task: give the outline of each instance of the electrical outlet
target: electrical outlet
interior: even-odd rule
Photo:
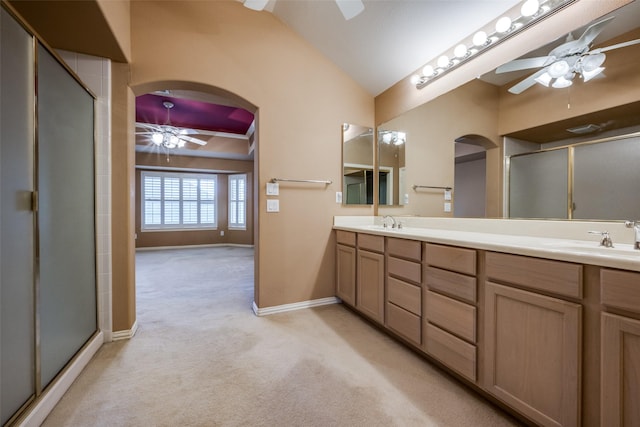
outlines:
[[[444,205],[444,212],[451,212],[451,203],[447,202],[445,202]]]
[[[336,192],[335,199],[336,203],[342,203],[342,192]]]
[[[452,199],[451,190],[445,190],[444,195],[444,200],[450,200]]]
[[[224,230],[221,230],[220,232],[220,236],[224,236],[225,234]]]

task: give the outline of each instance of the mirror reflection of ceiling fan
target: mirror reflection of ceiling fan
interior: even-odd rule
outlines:
[[[359,14],[364,10],[364,3],[360,0],[335,0],[338,7],[346,20],[350,20]],[[253,10],[261,11],[264,10],[269,0],[244,0],[243,2],[244,6]]]
[[[570,32],[568,36],[566,42],[549,52],[547,56],[517,59],[507,63],[497,68],[495,73],[504,73],[541,67],[538,71],[511,87],[508,91],[514,94],[518,94],[538,83],[547,87],[560,88],[571,86],[574,78],[578,76],[586,82],[601,74],[604,69],[603,64],[606,58],[605,52],[615,49],[629,46],[640,43],[640,39],[633,40],[591,50],[593,42],[603,29],[615,17],[609,17],[591,25],[584,32],[579,39],[574,40]]]
[[[205,146],[207,142],[200,139],[189,136],[190,135],[201,133],[201,132],[191,129],[179,128],[171,125],[170,116],[170,112],[174,105],[172,102],[164,100],[163,105],[167,110],[167,121],[164,125],[137,122],[135,126],[145,130],[140,132],[136,132],[137,135],[146,135],[150,137],[152,143],[159,147],[170,149],[180,148],[184,147],[187,142]]]

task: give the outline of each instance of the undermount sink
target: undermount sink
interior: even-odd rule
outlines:
[[[559,249],[592,254],[596,254],[618,256],[620,255],[625,256],[631,256],[635,255],[640,257],[640,250],[633,249],[633,245],[629,244],[618,244],[614,243],[614,246],[609,248],[607,247],[601,246],[596,242],[587,241],[583,242],[579,241],[560,241],[556,242],[550,242],[545,245]]]

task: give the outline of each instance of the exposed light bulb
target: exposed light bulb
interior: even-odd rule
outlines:
[[[521,8],[521,12],[522,16],[529,17],[533,16],[534,15],[538,12],[540,5],[538,0],[526,0],[523,4]]]
[[[495,26],[496,31],[500,33],[504,33],[508,32],[511,28],[512,22],[510,18],[506,16],[499,18]]]
[[[387,132],[383,134],[382,139],[383,143],[388,144],[390,144],[392,138],[392,134],[389,132]]]
[[[443,55],[438,58],[437,63],[438,67],[442,68],[446,68],[448,67],[450,63],[449,59],[447,55]]]
[[[421,77],[419,75],[415,74],[413,75],[412,75],[410,79],[410,83],[413,85],[417,85],[421,81]]]
[[[161,145],[163,140],[163,134],[157,132],[152,134],[152,142],[157,145]]]
[[[424,76],[429,77],[433,76],[435,73],[434,67],[430,65],[426,65],[423,69],[422,71]]]
[[[464,44],[460,44],[456,46],[454,50],[454,55],[458,58],[463,58],[467,55],[468,51],[468,49],[466,45]]]
[[[474,45],[480,47],[478,46],[482,46],[486,44],[488,39],[487,36],[486,32],[482,31],[477,31],[474,35],[472,40]]]

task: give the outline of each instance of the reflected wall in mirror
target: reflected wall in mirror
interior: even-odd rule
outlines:
[[[374,184],[373,176],[374,172],[374,157],[373,132],[372,128],[345,123],[342,130],[343,140],[343,204],[354,205],[373,204]]]
[[[405,149],[407,137],[405,132],[401,131],[393,130],[378,129],[377,148],[378,146],[378,167],[379,205],[405,205],[408,198],[406,183]]]
[[[410,202],[404,209],[405,214],[448,216],[442,210],[442,193],[412,191],[412,185],[452,185],[454,172],[454,141],[461,137],[478,136],[489,143],[486,152],[486,217],[505,217],[509,215],[508,176],[505,163],[511,155],[537,151],[610,137],[619,137],[640,131],[640,73],[636,70],[640,59],[640,43],[625,44],[640,39],[640,2],[636,1],[578,28],[567,27],[565,35],[517,59],[546,57],[556,48],[567,42],[568,38],[578,39],[591,25],[615,17],[598,27],[599,31],[586,51],[564,59],[569,64],[583,64],[601,48],[607,56],[601,66],[606,69],[597,77],[586,79],[579,73],[574,73],[571,86],[563,88],[553,87],[554,81],[537,81],[516,95],[508,90],[535,73],[543,74],[547,65],[502,73],[490,72],[381,125],[384,129],[401,129],[411,135],[411,145],[406,156],[406,171]],[[613,208],[630,196],[617,190],[637,181],[636,167],[618,167],[623,159],[616,157],[613,143],[601,146],[598,159],[610,175],[615,172],[618,185],[609,188],[606,199],[593,195],[588,185],[570,218],[622,220],[630,216],[640,217],[640,212],[614,212]],[[576,164],[570,179],[594,176],[599,166],[580,166],[576,149]],[[583,210],[586,206],[598,204],[607,210],[606,214]],[[537,202],[542,211],[553,210],[553,206],[544,197]],[[462,195],[454,186],[453,202],[454,210]],[[532,200],[535,195],[523,193],[521,200]],[[566,214],[553,214],[548,216],[570,217]],[[624,43],[623,47],[604,49]],[[531,217],[524,212],[518,217]]]

